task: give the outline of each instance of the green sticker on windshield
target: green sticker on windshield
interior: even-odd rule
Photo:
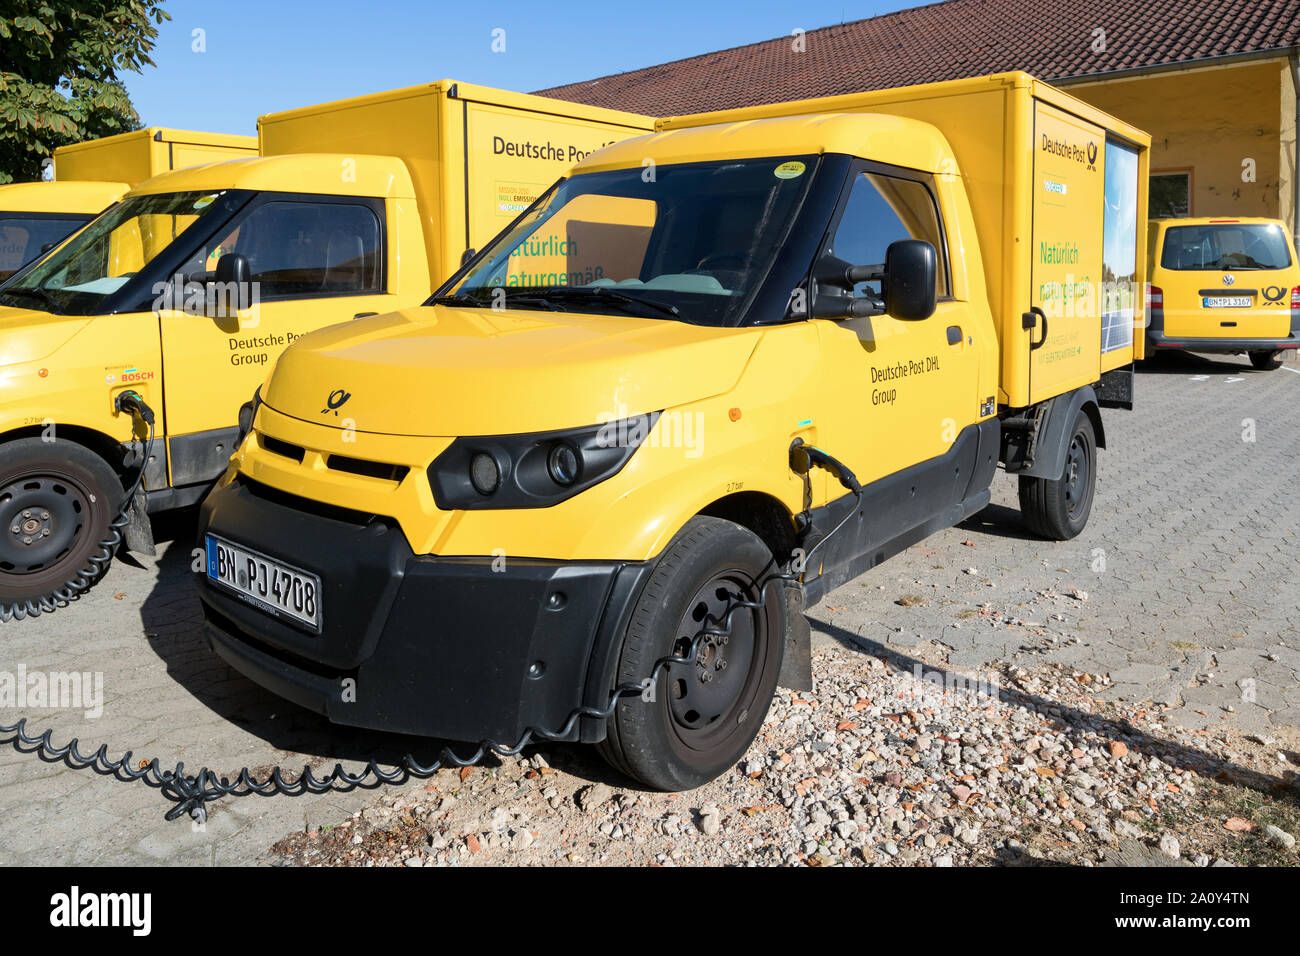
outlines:
[[[805,163],[798,161],[788,161],[777,166],[774,171],[774,175],[778,178],[785,179],[791,179],[796,178],[802,175],[806,168]]]
[[[195,201],[192,208],[195,210],[202,210],[212,203],[216,197],[212,195],[201,197]]]

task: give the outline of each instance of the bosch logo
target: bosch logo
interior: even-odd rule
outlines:
[[[336,416],[339,410],[350,398],[351,394],[342,389],[338,389],[331,392],[327,399],[327,407],[321,410],[321,414],[327,414],[332,410]]]

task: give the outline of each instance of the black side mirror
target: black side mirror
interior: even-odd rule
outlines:
[[[44,254],[54,248],[59,243],[53,241],[42,244],[40,250],[40,254]]]
[[[246,284],[251,283],[251,267],[246,257],[239,253],[232,252],[222,255],[218,260],[215,272],[215,281],[223,283],[233,282]]]
[[[476,254],[476,249],[472,248],[464,250],[460,259],[460,264],[462,268],[473,259]]]
[[[929,241],[914,239],[896,240],[887,247],[883,284],[884,303],[887,314],[901,320],[923,320],[933,314],[936,307],[936,284],[938,259],[935,247]]]
[[[209,311],[214,318],[225,318],[237,314],[238,310],[249,306],[251,301],[251,266],[246,257],[241,254],[232,252],[224,254],[218,259],[214,277],[215,287],[210,286],[208,290]]]

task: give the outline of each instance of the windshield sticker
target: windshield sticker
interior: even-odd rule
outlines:
[[[198,198],[193,204],[193,209],[197,211],[205,208],[215,200],[216,196],[214,195],[209,195]]]
[[[802,175],[805,171],[806,167],[805,163],[798,161],[788,161],[777,166],[774,171],[774,175],[778,178],[783,179],[793,179]]]

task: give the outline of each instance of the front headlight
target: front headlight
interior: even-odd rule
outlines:
[[[436,504],[442,511],[539,508],[553,506],[617,474],[653,429],[661,413],[656,413],[580,428],[529,434],[458,438],[429,465],[428,474]]]

